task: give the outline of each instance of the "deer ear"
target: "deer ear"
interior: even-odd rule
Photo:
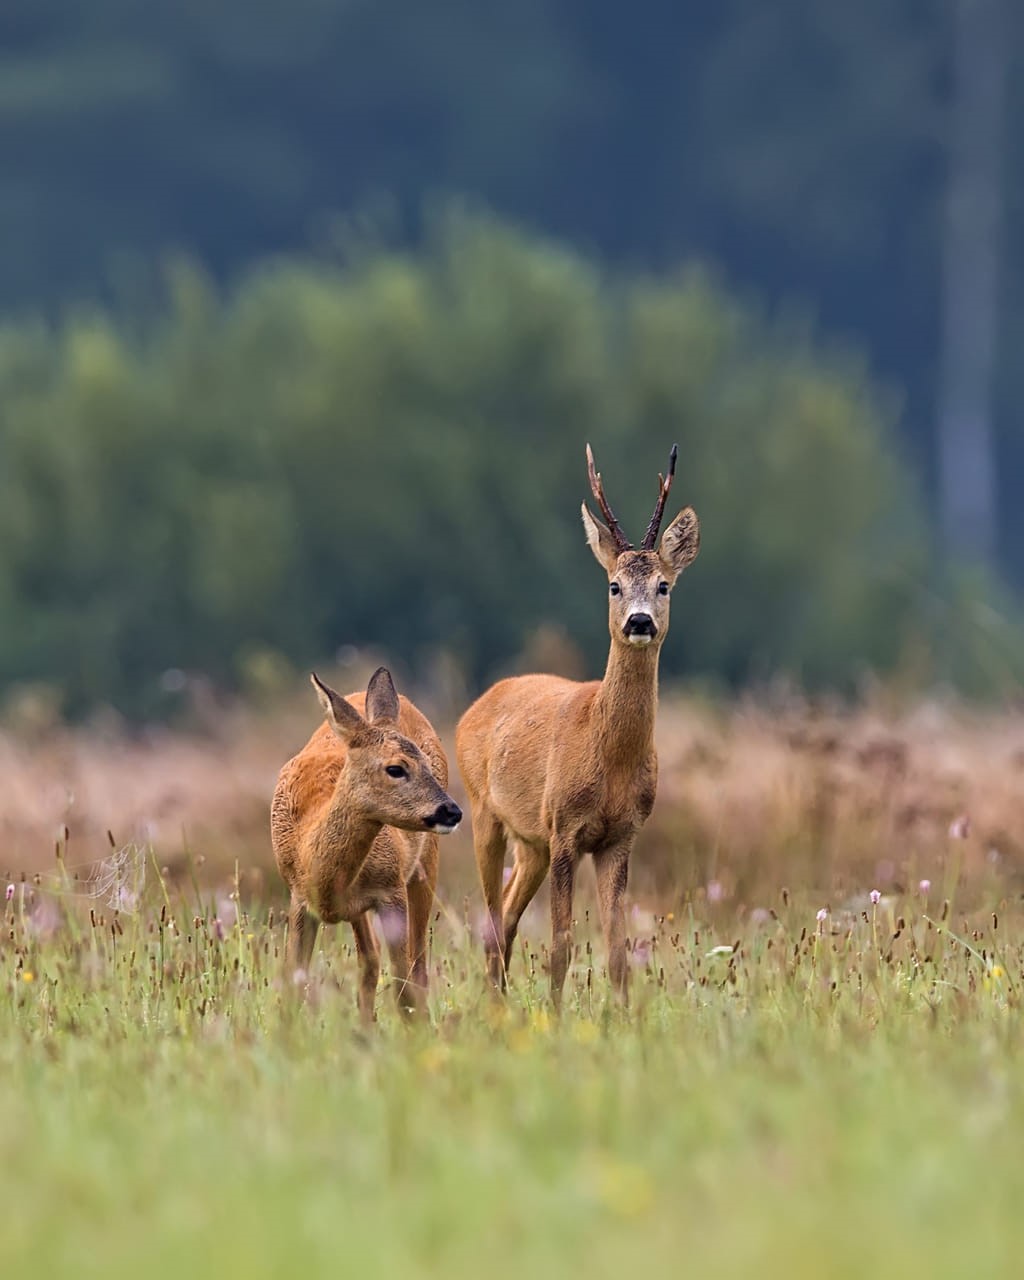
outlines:
[[[667,567],[677,574],[690,565],[697,556],[700,545],[700,531],[698,517],[692,508],[688,507],[679,513],[663,534],[660,546],[660,556]]]
[[[364,726],[365,722],[356,709],[336,691],[322,682],[316,674],[312,672],[311,679],[327,721],[336,735],[344,742],[349,742],[358,729]]]
[[[612,535],[608,528],[594,517],[585,503],[580,507],[587,541],[595,557],[609,575],[614,573],[619,553]]]
[[[371,724],[381,720],[397,721],[400,711],[399,699],[389,670],[382,666],[373,675],[368,683],[366,695],[366,716]]]

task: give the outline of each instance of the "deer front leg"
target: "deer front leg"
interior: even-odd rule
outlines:
[[[360,970],[358,997],[358,1006],[361,1019],[365,1026],[375,1021],[375,998],[380,969],[379,948],[372,928],[369,912],[364,912],[352,921]]]
[[[319,921],[308,909],[303,900],[293,893],[291,899],[288,918],[288,958],[292,971],[308,971],[315,943]]]
[[[409,953],[411,968],[411,981],[421,988],[425,999],[428,986],[427,950],[430,919],[433,907],[437,870],[437,836],[427,837],[428,847],[424,854],[421,868],[413,879],[407,882],[406,888],[408,903],[409,929]]]
[[[472,808],[474,847],[487,916],[483,926],[485,955],[488,976],[496,991],[505,991],[506,975],[503,935],[502,875],[507,844],[506,833],[501,823],[484,805],[475,803]]]
[[[507,976],[520,920],[548,873],[548,857],[545,849],[517,842],[515,849],[515,864],[513,874],[505,888],[503,900],[504,941],[503,945],[504,967]]]
[[[551,851],[551,892],[552,942],[550,970],[552,1000],[557,1012],[561,1010],[562,992],[568,968],[572,945],[572,914],[575,876],[577,860],[575,849],[566,844],[553,843]]]
[[[425,990],[412,980],[409,950],[409,923],[407,895],[403,884],[401,892],[379,908],[382,929],[388,949],[396,1000],[401,1014],[406,1017],[426,1012]]]
[[[626,952],[625,908],[624,900],[628,879],[630,846],[621,846],[601,852],[594,857],[600,913],[607,950],[609,975],[613,990],[623,1003],[628,1003],[628,968]]]

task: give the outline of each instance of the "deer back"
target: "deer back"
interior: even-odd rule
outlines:
[[[487,796],[489,807],[522,839],[543,841],[549,832],[552,815],[576,805],[592,790],[591,781],[603,773],[598,753],[601,745],[592,732],[594,704],[601,682],[579,683],[548,674],[512,677],[495,684],[468,709],[458,725],[456,741],[459,768],[471,798]]]

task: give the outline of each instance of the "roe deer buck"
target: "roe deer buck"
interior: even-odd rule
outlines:
[[[312,680],[327,720],[280,772],[271,807],[272,842],[278,866],[292,896],[289,917],[289,961],[298,968],[308,968],[319,923],[350,922],[353,928],[360,965],[359,1009],[364,1021],[372,1021],[380,961],[369,912],[378,911],[389,950],[400,1010],[407,1013],[424,1008],[427,983],[426,952],[428,926],[438,872],[438,836],[455,830],[463,814],[447,794],[447,758],[429,721],[408,699],[397,694],[389,672],[381,666],[370,679],[366,691],[343,698],[313,675]]]
[[[580,683],[545,674],[502,679],[466,710],[457,727],[457,759],[470,801],[476,857],[488,916],[485,941],[490,979],[503,989],[520,918],[551,868],[552,946],[550,968],[552,999],[558,1007],[570,957],[573,893],[577,865],[582,854],[593,854],[611,983],[618,994],[626,997],[627,973],[624,903],[630,853],[637,833],[654,806],[657,776],[654,736],[659,652],[669,626],[669,594],[680,572],[694,560],[699,550],[699,521],[689,506],[666,529],[658,551],[654,548],[675,469],[677,447],[672,448],[667,476],[659,478],[659,497],[640,549],[629,544],[608,504],[587,445],[589,483],[608,527],[581,507],[589,547],[608,575],[610,650],[604,680]],[[514,849],[514,871],[503,891],[503,866],[508,842]]]

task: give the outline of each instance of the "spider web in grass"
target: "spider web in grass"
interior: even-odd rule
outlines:
[[[112,909],[131,914],[138,910],[141,901],[146,879],[147,850],[130,841],[106,858],[95,863],[86,883],[85,892],[88,897],[102,901]]]

